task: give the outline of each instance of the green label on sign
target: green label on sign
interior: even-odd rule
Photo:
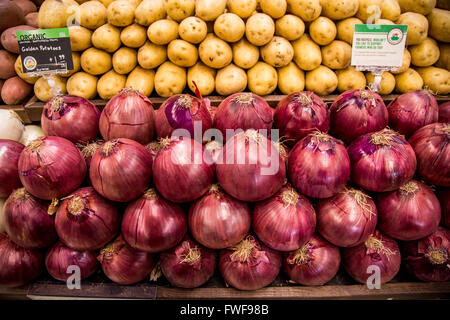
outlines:
[[[61,38],[69,38],[69,33],[68,28],[56,28],[54,29],[44,29],[24,31],[17,31],[16,33],[18,40],[18,41],[35,40],[51,39],[52,38],[56,39]]]

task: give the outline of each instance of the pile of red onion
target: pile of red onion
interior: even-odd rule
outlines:
[[[18,164],[19,158],[21,153],[24,148],[24,145],[18,142],[12,140],[4,139],[0,139],[0,198],[8,197],[14,189],[18,188],[21,184],[18,172]]]

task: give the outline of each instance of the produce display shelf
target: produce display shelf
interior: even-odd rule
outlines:
[[[31,124],[32,122],[32,120],[30,118],[24,105],[0,105],[0,109],[4,109],[11,110],[15,111],[21,119],[24,124]]]

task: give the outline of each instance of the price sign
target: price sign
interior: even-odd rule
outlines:
[[[56,28],[54,29],[45,29],[25,31],[17,31],[16,33],[19,46],[22,63],[23,71],[32,76],[37,76],[62,73],[65,73],[73,69],[73,61],[68,28]]]

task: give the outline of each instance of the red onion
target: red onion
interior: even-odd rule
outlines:
[[[219,261],[219,269],[226,283],[237,289],[244,290],[256,290],[265,287],[274,281],[280,270],[282,262],[282,258],[280,253],[269,248],[262,244],[252,236],[248,236],[234,247],[221,250]]]
[[[170,137],[173,131],[177,129],[184,129],[188,131],[191,138],[201,142],[204,132],[212,127],[212,120],[211,115],[205,103],[201,98],[197,98],[188,94],[178,94],[167,99],[156,112],[155,119],[156,131],[158,138],[165,138]],[[202,136],[198,137],[194,135],[195,122],[199,122]]]
[[[385,129],[377,132],[364,135],[356,139],[347,149],[352,165],[352,181],[363,188],[367,190],[378,192],[392,191],[397,189],[413,177],[416,167],[416,157],[412,148],[404,138],[404,137],[389,129]]]
[[[422,128],[416,131],[411,137],[409,141],[416,155],[418,164],[418,172],[424,180],[432,184],[435,184],[441,186],[450,187],[450,123],[433,123]]]
[[[351,247],[356,246],[366,241],[369,236],[374,232],[377,224],[377,209],[372,199],[366,194],[359,190],[351,188],[350,187],[330,198],[322,200],[318,203],[317,210],[317,230],[324,238],[333,244],[340,247]]]
[[[257,95],[252,93],[236,93],[222,100],[219,106],[214,117],[214,127],[221,131],[224,142],[236,133],[233,132],[227,136],[226,131],[230,129],[234,130],[241,129],[245,131],[249,129],[256,129],[254,130],[266,129],[268,133],[272,127],[274,114],[273,110],[264,99]]]
[[[303,285],[313,286],[323,285],[331,280],[336,274],[339,269],[341,258],[339,248],[328,242],[318,235],[314,234],[307,243],[297,250],[284,254],[283,269],[291,280]]]
[[[208,249],[200,245],[188,237],[186,237],[182,242],[175,247],[162,253],[160,257],[160,263],[161,271],[169,282],[174,286],[184,288],[192,288],[199,287],[210,279],[214,273],[216,264],[216,254],[214,250]]]
[[[192,139],[181,136],[179,140],[170,141],[169,139],[162,139],[161,143],[163,147],[158,153],[153,164],[154,184],[163,197],[174,202],[187,202],[192,201],[202,196],[213,182],[214,178],[214,165],[206,152],[203,158],[204,148],[199,142]]]
[[[122,236],[119,237],[102,249],[98,258],[101,264],[103,271],[108,278],[118,284],[127,285],[133,284],[141,281],[149,275],[154,265],[154,260],[152,254],[137,250],[131,247],[123,240]]]
[[[26,284],[37,278],[41,273],[43,269],[43,258],[41,250],[35,249],[31,250],[20,247],[9,240],[8,236],[0,232],[0,285],[11,287],[18,287]]]
[[[78,251],[65,246],[62,242],[58,242],[48,250],[45,259],[46,269],[51,276],[57,280],[66,281],[73,274],[67,269],[71,266],[77,266],[80,270],[80,280],[86,279],[97,271],[99,264],[97,260],[96,253],[93,251]]]
[[[299,141],[295,146],[290,153],[288,161],[288,175],[290,180],[296,189],[306,196],[314,198],[327,198],[332,196],[344,188],[350,175],[350,161],[344,145],[341,141],[334,138],[324,133],[317,131]]]
[[[152,142],[146,145],[147,150],[149,151],[152,157],[153,162],[155,158],[158,153],[163,147],[159,142],[155,141]]]
[[[114,238],[118,232],[120,227],[120,216],[117,209],[113,203],[103,198],[91,187],[86,187],[77,190],[64,199],[57,210],[55,224],[57,233],[61,241],[66,245],[76,250],[82,251],[99,249]]]
[[[434,233],[422,239],[405,242],[402,247],[402,252],[407,270],[421,281],[450,281],[450,230],[440,226]]]
[[[137,249],[148,252],[159,252],[170,249],[182,240],[187,230],[186,216],[181,207],[164,199],[157,193],[155,189],[149,189],[143,196],[135,200],[129,204],[125,211],[122,223],[122,235],[129,245]]]
[[[248,234],[251,226],[251,216],[250,209],[247,203],[238,200],[228,195],[217,185],[212,185],[207,193],[201,198],[195,201],[191,206],[189,210],[189,230],[193,237],[200,243],[208,248],[215,249],[221,249],[229,247],[238,243]]]
[[[290,251],[295,250],[306,244],[313,234],[316,226],[316,215],[313,207],[308,199],[295,191],[291,186],[285,186],[280,191],[270,198],[261,202],[256,203],[253,210],[253,229],[260,240],[266,245],[274,250],[283,251]]]
[[[448,102],[441,103],[439,106],[439,122],[450,123],[450,101],[446,101]]]
[[[150,142],[154,135],[154,112],[152,104],[148,98],[137,90],[129,87],[123,89],[107,103],[101,114],[99,123],[101,136],[106,140],[118,138],[125,138],[137,141],[142,144],[146,144]]]
[[[4,139],[0,139],[0,198],[4,197],[8,197],[14,189],[18,188],[21,184],[19,177],[18,170],[18,164],[19,158],[21,153],[24,148],[24,145],[18,142],[12,140]]]
[[[81,152],[86,162],[87,170],[89,173],[90,165],[93,156],[98,149],[103,145],[103,141],[99,140],[95,141],[91,142],[93,143],[81,144],[77,145]]]
[[[439,111],[437,101],[431,93],[425,90],[417,90],[415,91],[407,92],[394,99],[388,106],[389,118],[389,126],[401,134],[406,136],[407,138],[412,135],[415,131],[424,126],[438,121],[438,115]]]
[[[367,133],[377,131],[386,127],[388,123],[388,111],[380,95],[374,92],[367,90],[353,89],[344,92],[338,96],[330,107],[331,131],[334,135],[349,144],[358,137]]]
[[[401,260],[400,251],[395,240],[383,234],[377,230],[374,234],[369,237],[364,243],[354,247],[343,249],[342,258],[344,267],[347,272],[352,278],[361,283],[366,284],[368,279],[375,272],[369,267],[374,266],[379,267],[380,273],[380,283],[386,283],[393,279],[400,269]]]
[[[5,204],[4,211],[4,223],[5,229],[13,242],[25,248],[32,249],[45,247],[55,242],[57,238],[54,219],[48,212],[48,204],[34,197],[23,188],[16,190],[10,195]]]
[[[280,131],[279,135],[285,139],[288,144],[292,146],[299,140],[316,130],[317,130],[327,133],[330,127],[330,121],[327,106],[317,95],[310,91],[305,91],[303,92],[296,92],[284,97],[278,104],[274,116],[274,128],[278,128]]]
[[[282,186],[286,180],[286,169],[285,163],[278,150],[272,142],[255,130],[250,129],[236,135],[226,143],[222,153],[222,163],[216,163],[216,171],[218,182],[228,194],[242,201],[260,201],[268,198],[275,194]]]
[[[86,163],[80,151],[70,141],[63,138],[50,136],[51,137],[41,137],[30,142],[21,153],[18,164],[19,174],[21,182],[28,192],[41,199],[48,200],[64,196],[76,189],[84,180],[86,173]]]
[[[214,122],[215,114],[217,113],[218,107],[216,106],[212,106],[209,99],[205,98],[204,99],[211,116],[212,121]]]
[[[146,190],[152,179],[152,157],[145,147],[135,141],[123,138],[119,138],[104,143],[101,148],[97,150],[92,159],[89,173],[92,184],[96,191],[109,200],[121,202],[127,202],[136,198]]]
[[[442,215],[441,222],[445,227],[450,228],[450,188],[446,188],[438,191],[437,194],[441,207],[441,211]]]
[[[94,104],[83,98],[75,96],[68,95],[64,96],[56,96],[52,98],[45,104],[41,117],[41,125],[43,130],[47,136],[57,136],[65,138],[74,143],[84,143],[93,140],[97,137],[99,130],[99,125],[100,111]]]
[[[419,181],[411,180],[395,191],[379,194],[377,200],[377,206],[379,214],[379,229],[389,236],[399,240],[416,240],[428,236],[436,230],[441,220],[441,210],[439,202],[432,190],[427,186]]]

